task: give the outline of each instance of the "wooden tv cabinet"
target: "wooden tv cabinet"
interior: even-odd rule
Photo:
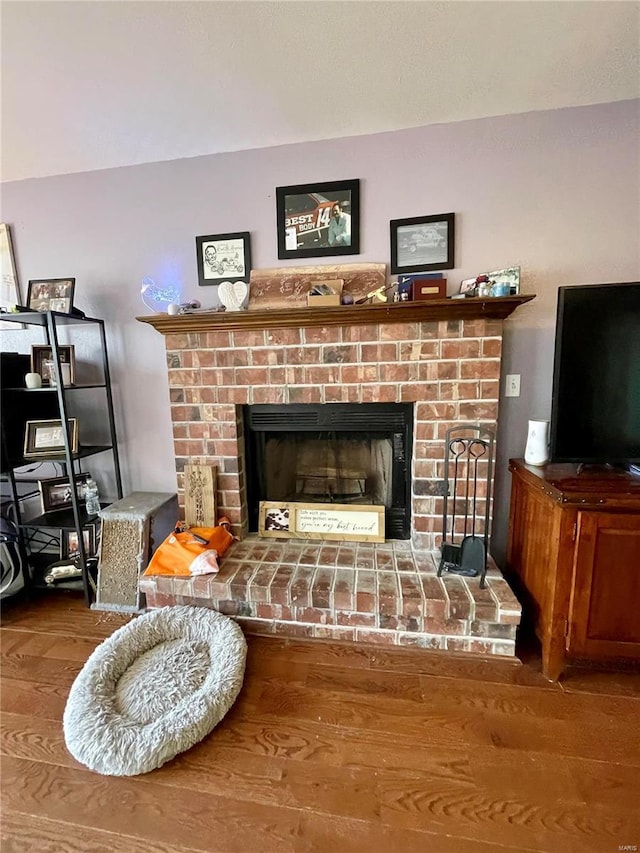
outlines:
[[[509,463],[512,480],[506,573],[522,603],[524,620],[532,621],[542,645],[543,674],[551,680],[557,680],[563,671],[566,660],[640,659],[640,477],[601,466],[580,466],[573,464],[528,465],[522,460],[511,459]]]

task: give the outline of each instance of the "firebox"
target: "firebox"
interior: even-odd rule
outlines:
[[[244,407],[245,444],[249,519],[250,530],[257,531],[259,503],[263,500],[385,505],[385,534],[387,539],[409,539],[411,524],[411,460],[413,437],[413,405],[389,403],[361,404],[331,404],[252,405]]]

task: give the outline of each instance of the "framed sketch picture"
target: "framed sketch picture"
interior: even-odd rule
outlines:
[[[278,257],[282,259],[360,254],[360,180],[355,180],[288,186],[276,188],[276,202]]]
[[[454,267],[454,245],[455,213],[442,214],[395,220],[390,221],[391,263],[391,273],[395,274],[432,271],[450,269]]]
[[[54,311],[68,314],[72,312],[75,283],[75,278],[60,279],[30,280],[28,284],[27,307],[36,312]]]
[[[198,282],[200,286],[217,285],[224,281],[244,281],[248,283],[251,266],[250,233],[245,232],[231,233],[196,237],[196,243],[198,274]]]

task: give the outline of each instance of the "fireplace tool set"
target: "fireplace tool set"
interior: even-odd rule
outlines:
[[[443,509],[443,536],[440,561],[437,574],[439,578],[444,571],[472,578],[480,575],[480,587],[484,589],[488,554],[488,538],[494,443],[494,433],[490,430],[477,425],[450,428],[446,434],[445,463],[445,487]]]

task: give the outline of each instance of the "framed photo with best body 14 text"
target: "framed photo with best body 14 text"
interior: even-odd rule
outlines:
[[[359,179],[289,186],[276,188],[277,237],[279,258],[300,258],[360,254],[360,183]]]

